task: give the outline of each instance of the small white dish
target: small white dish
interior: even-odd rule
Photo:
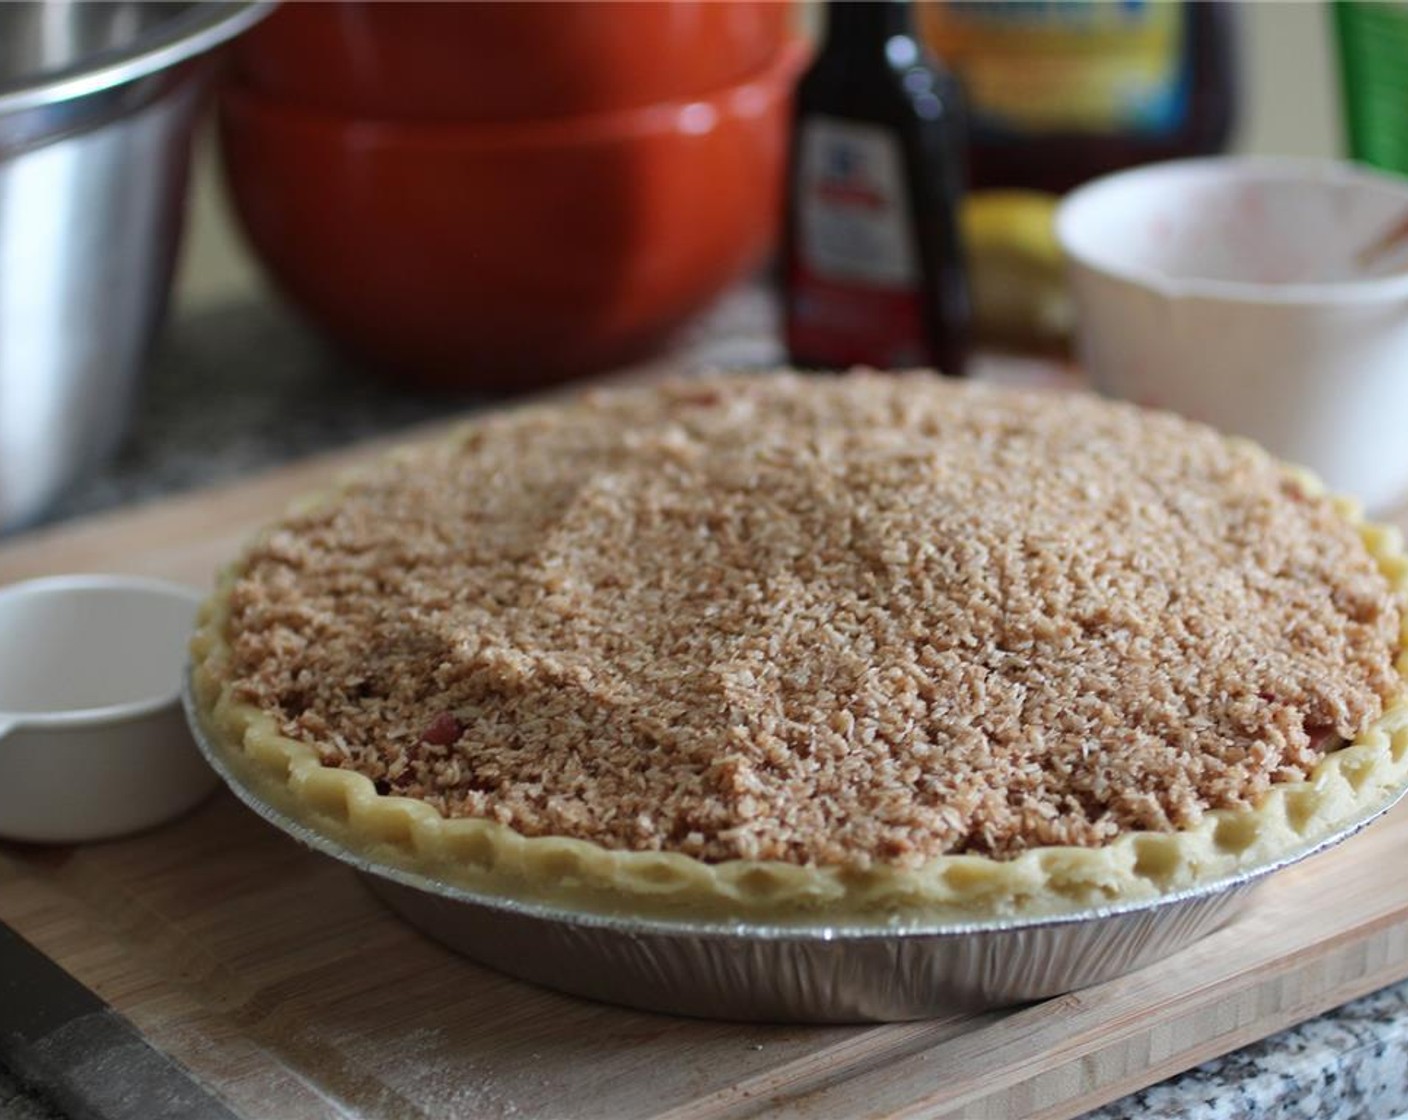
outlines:
[[[1256,441],[1283,459],[1310,467],[1331,486],[1380,508],[1404,496],[1408,480],[1408,275],[1364,260],[1364,250],[1402,223],[1408,211],[1408,181],[1338,162],[1222,157],[1157,164],[1105,177],[1073,191],[1057,210],[1057,234],[1071,266],[1079,357],[1100,391],[1150,406],[1163,407]]]
[[[213,790],[217,780],[194,746],[179,701],[181,674],[201,595],[193,589],[156,580],[112,575],[72,575],[31,580],[0,588],[0,837],[35,842],[76,842],[108,838],[152,827],[193,807]]]

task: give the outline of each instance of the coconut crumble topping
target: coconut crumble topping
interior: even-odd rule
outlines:
[[[1304,779],[1328,747],[1361,731],[1397,691],[1398,604],[1353,527],[1261,452],[1175,418],[1077,395],[1026,394],[915,375],[809,378],[777,373],[622,391],[486,417],[457,438],[385,463],[318,508],[288,517],[252,550],[230,594],[230,673],[237,699],[274,713],[284,734],[315,745],[325,763],[365,772],[381,791],[423,799],[450,816],[487,816],[528,835],[568,835],[616,848],[826,865],[917,864],[942,853],[1012,854],[1045,844],[1103,845],[1125,829],[1169,831],[1194,824],[1207,809],[1249,806],[1275,782]]]

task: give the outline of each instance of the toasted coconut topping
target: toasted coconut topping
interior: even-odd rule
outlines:
[[[1264,453],[1188,422],[1084,396],[1032,394],[948,382],[926,375],[811,378],[779,373],[622,391],[486,417],[444,443],[386,462],[316,508],[287,518],[250,552],[229,598],[234,697],[274,713],[286,735],[315,745],[326,764],[361,770],[382,791],[426,800],[448,816],[487,816],[528,835],[571,836],[615,848],[825,865],[916,865],[944,852],[1008,856],[1041,844],[1103,845],[1123,830],[1179,830],[1212,808],[1249,806],[1275,782],[1303,779],[1326,750],[1360,732],[1398,689],[1399,606],[1352,524]]]

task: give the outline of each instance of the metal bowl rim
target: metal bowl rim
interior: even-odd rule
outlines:
[[[902,939],[943,939],[1081,925],[1169,908],[1240,889],[1346,840],[1389,811],[1408,793],[1406,783],[1335,831],[1275,859],[1220,878],[1152,898],[1058,914],[929,924],[888,924],[756,923],[741,919],[708,921],[632,917],[580,910],[471,890],[357,853],[277,809],[245,786],[227,765],[206,732],[195,701],[192,664],[188,663],[182,689],[182,704],[193,737],[202,755],[237,797],[264,820],[301,843],[360,872],[463,905],[484,907],[525,918],[570,925],[629,936],[652,936],[807,942],[855,942]]]
[[[74,64],[0,86],[0,114],[8,114],[68,101],[106,90],[170,68],[206,52],[248,29],[271,12],[279,0],[198,0],[188,8],[172,16],[124,46],[95,52]]]

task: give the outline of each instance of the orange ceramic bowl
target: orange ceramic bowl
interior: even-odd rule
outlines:
[[[386,119],[506,121],[603,112],[704,95],[745,79],[766,67],[784,45],[790,29],[790,4],[775,0],[670,0],[666,2],[595,1],[423,3],[342,1],[333,3],[286,3],[235,45],[232,62],[243,86],[306,107]]]
[[[641,356],[763,258],[772,243],[782,208],[782,183],[791,91],[806,50],[793,43],[753,79],[705,98],[619,112],[518,125],[393,124],[358,121],[291,107],[239,88],[227,88],[222,99],[222,146],[235,208],[256,251],[284,292],[336,341],[403,379],[440,386],[517,389],[606,368]]]

